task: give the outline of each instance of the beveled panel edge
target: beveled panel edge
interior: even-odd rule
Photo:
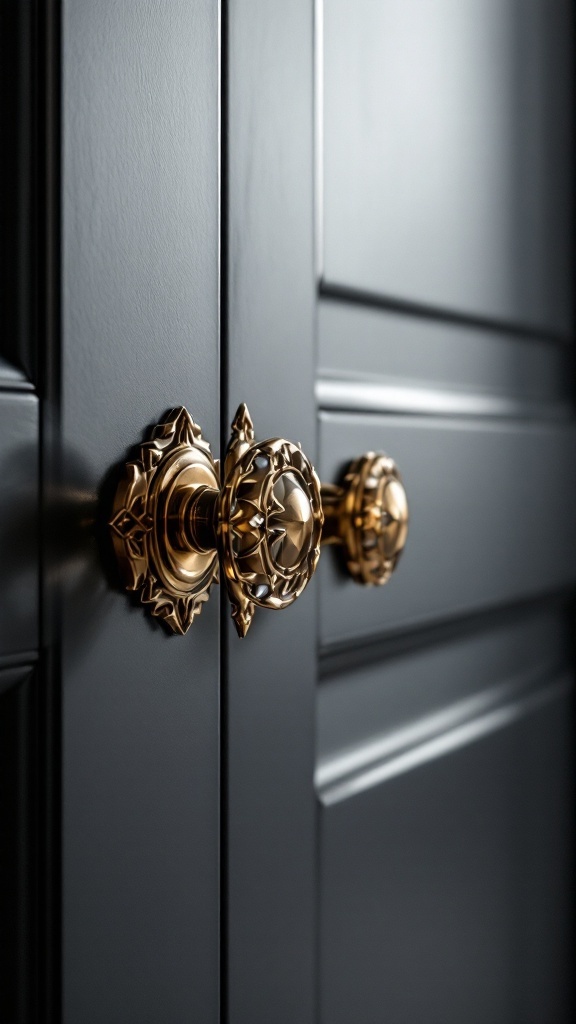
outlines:
[[[550,330],[543,326],[498,319],[498,318],[429,304],[339,283],[323,277],[318,281],[318,291],[321,298],[352,305],[359,305],[412,316],[421,319],[498,333],[525,340],[537,340],[564,346],[572,344],[574,340],[573,334]]]
[[[387,588],[353,591],[334,559],[323,558],[319,568],[321,652],[369,645],[399,633],[414,632],[461,615],[472,616],[548,596],[573,593],[576,582],[574,535],[569,529],[575,498],[573,475],[569,473],[576,436],[573,420],[567,424],[430,417],[355,414],[324,412],[320,414],[321,445],[320,472],[324,479],[335,478],[354,451],[383,446],[397,458],[411,502],[412,530],[401,567]],[[460,490],[469,504],[474,493],[481,503],[482,476],[477,472],[479,451],[485,466],[487,454],[494,460],[489,466],[499,494],[503,494],[511,520],[522,513],[513,537],[515,547],[506,546],[500,532],[498,556],[492,551],[490,564],[506,555],[506,574],[497,577],[489,573],[487,560],[480,558],[478,543],[471,548],[462,529],[449,541],[445,526],[458,523],[453,513],[428,535],[433,519],[426,525],[429,508],[442,512],[442,491],[435,487],[436,476],[446,470],[448,454],[460,435],[477,446],[472,463],[462,448],[459,467],[463,472]],[[526,560],[521,557],[521,544],[527,540],[528,523],[537,524],[540,506],[523,503],[530,478],[529,468],[538,457],[548,490],[564,489],[564,515],[551,535],[547,560]],[[447,560],[465,555],[469,571],[480,572],[481,580],[471,592],[465,575],[452,572],[449,583],[442,572],[435,581],[427,573],[440,570]],[[518,460],[517,469],[523,489],[522,495],[507,481],[505,455]],[[495,524],[495,505],[487,505],[482,527],[485,535],[489,518]],[[451,441],[451,449],[438,446]]]
[[[0,356],[0,392],[5,391],[35,391],[35,384],[29,379],[21,369],[15,366]]]
[[[325,375],[316,380],[316,397],[319,408],[323,410],[348,412],[389,413],[413,415],[450,417],[549,420],[565,422],[571,418],[572,412],[570,404],[562,401],[554,402],[524,400],[502,395],[389,384],[377,381],[361,380]]]
[[[28,658],[28,652],[36,650],[39,642],[39,608],[38,585],[39,557],[39,425],[40,405],[37,395],[12,389],[0,392],[0,465],[3,487],[0,497],[0,579],[3,587],[0,620],[0,657],[16,658],[19,664]]]
[[[556,675],[552,683],[545,683],[539,673],[537,680],[511,682],[454,704],[441,712],[428,715],[415,726],[408,727],[395,737],[372,741],[353,755],[337,755],[326,761],[321,771],[316,771],[315,784],[318,799],[323,807],[329,807],[378,786],[387,781],[470,744],[513,723],[544,706],[569,694],[573,687],[572,675],[567,672]]]
[[[36,667],[34,663],[36,659],[34,654],[29,654],[23,657],[21,663],[10,664],[8,660],[4,658],[0,659],[0,695],[14,687],[19,686],[31,678]]]
[[[351,409],[356,401],[375,411],[388,405],[391,397],[390,387],[409,390],[404,397],[414,407],[431,413],[438,404],[449,412],[470,410],[471,414],[513,416],[531,414],[546,416],[562,414],[573,405],[574,398],[570,383],[573,376],[574,346],[554,346],[542,338],[520,338],[496,331],[415,316],[407,313],[321,299],[318,305],[318,354],[319,402],[326,407]],[[348,382],[354,392],[362,385],[362,393],[346,394]],[[434,403],[422,393],[431,390]],[[394,395],[392,405],[397,408],[399,395]]]
[[[352,638],[336,643],[322,644],[319,649],[319,683],[328,682],[334,677],[400,656],[477,635],[503,625],[513,626],[529,617],[538,616],[543,610],[553,610],[559,614],[573,607],[575,597],[573,588],[564,588],[535,595],[530,595],[523,599],[482,607],[457,615],[422,621],[405,627]]]
[[[39,655],[38,651],[24,651],[13,654],[0,654],[0,673],[17,669],[27,669],[31,670],[39,662]]]

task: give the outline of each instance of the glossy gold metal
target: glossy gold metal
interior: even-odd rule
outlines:
[[[320,540],[323,518],[319,481],[311,464],[298,445],[280,438],[255,442],[252,422],[245,404],[239,408],[232,426],[232,437],[228,447],[224,467],[224,480],[219,520],[222,563],[232,607],[232,614],[239,636],[246,636],[256,606],[279,610],[288,607],[302,592],[314,573],[320,554]]]
[[[321,544],[337,544],[343,546],[347,569],[355,581],[364,585],[383,585],[389,580],[397,564],[407,539],[409,515],[407,497],[395,462],[385,454],[369,452],[363,455],[350,464],[340,486],[322,484],[321,493],[325,521]]]
[[[110,526],[115,549],[126,588],[139,594],[141,601],[174,632],[184,634],[208,597],[212,584],[218,581],[218,562],[220,556],[237,632],[245,637],[257,606],[274,609],[286,608],[300,595],[313,574],[319,558],[323,517],[319,480],[299,446],[278,437],[257,443],[247,406],[241,405],[236,415],[224,465],[224,482],[220,488],[219,467],[198,427],[184,408],[177,409],[154,430],[152,440],[140,446],[138,459],[127,464],[117,489]]]
[[[136,459],[126,463],[116,491],[110,525],[113,544],[126,590],[137,593],[141,602],[173,632],[184,635],[208,598],[212,584],[218,580],[218,556],[214,546],[203,543],[196,544],[196,531],[201,534],[200,521],[201,496],[207,491],[219,492],[219,464],[213,458],[208,444],[186,409],[178,408],[154,429],[151,440],[141,445]]]

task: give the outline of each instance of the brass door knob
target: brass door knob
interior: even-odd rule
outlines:
[[[288,607],[301,594],[314,572],[319,558],[321,542],[343,544],[349,571],[359,583],[384,583],[392,573],[407,535],[407,501],[394,463],[384,455],[368,454],[353,462],[341,486],[321,485],[309,460],[298,445],[279,437],[257,442],[247,406],[241,405],[235,418],[220,480],[220,467],[196,423],[184,407],[176,409],[153,430],[152,439],[140,445],[137,458],[125,464],[116,490],[110,527],[114,548],[125,586],[175,633],[185,634],[218,580],[221,565],[232,608],[232,616],[240,637],[246,636],[257,606],[277,610]]]
[[[173,631],[184,635],[208,598],[212,584],[218,581],[220,560],[238,634],[245,637],[257,606],[274,609],[287,608],[302,592],[314,572],[319,556],[323,517],[318,476],[299,446],[280,438],[255,442],[253,425],[245,404],[237,411],[224,463],[223,481],[221,487],[219,465],[186,408],[179,408],[154,429],[151,441],[141,445],[138,458],[126,464],[116,492],[110,524],[114,546],[126,589],[137,592],[142,602]]]
[[[359,457],[349,465],[341,486],[322,484],[321,493],[325,521],[322,538],[322,544],[338,544],[342,546],[347,569],[355,581],[364,585],[382,585],[387,582],[395,569],[407,539],[409,517],[407,497],[396,463],[384,453],[370,452]]]

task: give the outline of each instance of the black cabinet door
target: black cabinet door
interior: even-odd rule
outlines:
[[[215,435],[219,418],[218,279],[219,224],[218,9],[214,2],[90,2],[70,0],[62,8],[61,316],[59,422],[60,485],[65,500],[95,498],[107,475],[150,426],[175,404],[189,406],[209,437]],[[82,564],[65,566],[60,579],[58,641],[61,680],[62,946],[62,1015],[64,1021],[212,1021],[218,1017],[218,606],[212,601],[201,625],[178,643],[108,587],[94,549],[87,546]]]
[[[167,410],[180,403],[190,408],[211,440],[219,431],[219,12],[217,2],[48,0],[5,5],[7,56],[20,70],[9,80],[15,201],[12,238],[18,288],[9,289],[15,319],[2,352],[0,406],[3,488],[0,504],[3,600],[0,648],[2,892],[1,1018],[8,1024],[61,1021],[67,1024],[215,1022],[219,1019],[219,602],[204,608],[201,625],[184,638],[171,638],[122,593],[109,555],[106,522],[119,465]],[[36,558],[38,493],[41,501],[42,560]]]

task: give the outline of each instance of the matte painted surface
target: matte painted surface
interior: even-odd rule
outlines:
[[[410,507],[410,525],[407,545],[393,579],[384,588],[360,588],[340,572],[332,552],[326,551],[320,561],[320,635],[322,644],[348,642],[475,611],[574,585],[576,578],[576,480],[574,474],[576,428],[536,422],[505,422],[427,417],[327,414],[321,416],[321,477],[326,480],[337,479],[344,465],[359,452],[382,449],[393,455],[401,469]]]
[[[324,87],[323,273],[324,282],[489,319],[514,322],[565,335],[572,331],[572,108],[570,55],[572,42],[571,4],[565,0],[375,0],[325,0]]]
[[[522,695],[547,679],[552,678],[570,662],[573,627],[572,616],[567,609],[553,604],[549,607],[541,607],[493,617],[491,623],[472,624],[443,636],[441,632],[419,648],[407,646],[402,653],[386,657],[376,655],[366,664],[344,669],[325,679],[319,687],[317,709],[317,757],[316,784],[320,787],[333,783],[337,778],[363,770],[376,760],[391,756],[449,728],[454,719],[471,714],[480,715],[491,706]]]
[[[0,118],[3,148],[2,180],[4,199],[1,212],[0,265],[2,269],[2,331],[0,339],[0,385],[6,381],[3,358],[13,366],[7,377],[19,371],[23,380],[36,379],[38,335],[44,327],[37,319],[38,278],[35,260],[38,247],[38,173],[40,160],[37,121],[40,106],[36,92],[38,73],[37,63],[39,44],[37,29],[39,14],[37,5],[29,0],[4,0],[0,6]]]
[[[323,378],[342,381],[377,383],[453,391],[465,401],[468,395],[498,398],[502,401],[549,405],[573,399],[572,383],[574,363],[572,346],[551,344],[548,340],[514,336],[467,326],[322,298],[318,304],[319,372]]]
[[[240,401],[248,403],[258,437],[282,436],[300,442],[310,459],[315,459],[313,306],[312,6],[309,0],[262,2],[236,0],[228,6],[227,207],[228,270],[226,296],[228,402],[223,445],[229,436],[229,423]],[[294,606],[282,613],[258,610],[247,638],[240,642],[228,621],[226,724],[227,748],[227,890],[228,1010],[230,1024],[312,1024],[315,1018],[315,822],[313,790],[315,653],[316,649],[315,593],[313,583]]]
[[[0,999],[0,1020],[14,1024],[26,1024],[37,1019],[36,992],[34,983],[35,971],[36,906],[38,869],[37,799],[35,767],[35,753],[37,745],[34,674],[30,666],[0,671]]]
[[[219,408],[218,317],[218,12],[217,3],[151,0],[65,0],[63,15],[63,311],[62,450],[65,502],[89,520],[106,476],[169,408],[185,403],[212,442],[217,441]],[[90,529],[63,561],[62,654],[63,708],[63,1024],[128,1024],[212,1024],[219,1019],[218,650],[218,600],[212,600],[187,638],[170,637],[108,582]],[[112,491],[106,487],[100,515],[104,522]]]
[[[0,393],[0,541],[0,655],[33,651],[38,643],[38,401],[34,396]]]
[[[564,697],[479,741],[321,812],[321,1024],[381,1024],[463,1024],[510,1024],[519,1020],[526,1024],[569,1024],[571,979],[572,759],[571,701]]]
[[[572,346],[556,340],[572,333],[571,239],[573,231],[571,5],[563,0],[324,0],[323,115],[319,120],[320,294],[318,305],[318,377],[321,478],[334,481],[349,460],[365,450],[384,449],[397,459],[407,487],[411,516],[407,546],[392,581],[384,589],[359,588],[339,571],[332,551],[323,552],[320,565],[320,682],[317,705],[317,789],[320,805],[319,922],[321,1024],[562,1024],[571,1020],[573,739],[571,702],[564,696],[573,678],[573,612],[549,591],[575,588],[576,562]]]

